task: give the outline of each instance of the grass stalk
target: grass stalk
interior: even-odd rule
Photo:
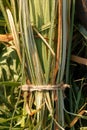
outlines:
[[[70,68],[69,70],[70,66],[70,62],[71,54],[71,46],[73,33],[73,29],[74,21],[75,7],[75,0],[73,0],[72,3],[72,16],[71,14],[72,18],[70,24],[71,22],[70,26],[70,30],[69,35],[70,33],[69,39],[69,43],[67,57],[66,70],[66,83],[69,83],[69,79],[70,75],[69,77],[70,71],[69,73]]]

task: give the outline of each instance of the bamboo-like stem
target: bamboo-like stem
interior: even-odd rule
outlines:
[[[56,76],[58,72],[60,59],[61,53],[60,55],[61,51],[62,37],[62,0],[58,0],[58,37],[57,46],[57,50],[56,63],[54,75],[54,81],[56,77]],[[60,123],[59,119],[60,121],[59,116],[59,103],[58,102],[60,101],[57,101],[56,104],[56,118],[55,116],[57,123],[59,121]],[[56,94],[57,98],[58,98],[59,94],[58,96],[58,92],[56,92],[57,96]],[[58,127],[56,124],[54,129],[58,128]],[[58,100],[59,99],[57,99],[57,100]]]
[[[58,68],[59,65],[60,57],[60,53],[62,41],[62,4],[63,4],[62,0],[59,0],[58,13],[58,38],[57,51],[57,55],[56,60],[57,58],[56,63],[57,70],[56,71],[58,71],[59,66]],[[56,73],[57,73],[58,72],[56,72]]]

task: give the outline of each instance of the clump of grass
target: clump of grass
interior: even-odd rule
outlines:
[[[7,1],[7,6],[5,10],[4,2],[1,0],[1,9],[6,21],[8,29],[8,31],[12,34],[13,38],[12,44],[18,55],[22,69],[21,74],[21,85],[26,84],[26,78],[28,84],[37,85],[48,85],[48,84],[52,85],[61,83],[63,81],[65,70],[66,68],[66,82],[68,83],[70,61],[71,45],[73,29],[74,11],[75,4],[75,0],[72,1],[72,14],[70,17],[71,1],[72,0],[61,0],[57,1],[53,0],[25,0],[27,1],[21,0],[17,1],[19,0],[14,1],[14,0]],[[10,126],[10,129],[14,129],[12,128],[20,126],[23,128],[36,129],[40,130],[43,129],[54,129],[58,128],[64,130],[64,111],[63,92],[61,88],[59,88],[57,92],[51,91],[46,91],[24,92],[23,94],[24,98],[24,102],[22,110],[22,118],[18,117],[15,124],[15,116],[16,110],[20,101],[20,99],[19,101],[20,96],[21,91],[19,94],[19,97],[15,106],[15,109],[12,115]],[[67,41],[69,45],[68,52],[67,64],[65,67],[66,61]],[[56,93],[56,97],[57,99],[55,103],[55,92]],[[70,20],[70,19],[72,15],[72,20]]]

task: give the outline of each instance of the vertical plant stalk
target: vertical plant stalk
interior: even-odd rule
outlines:
[[[75,0],[73,0],[72,3],[72,12],[71,17],[72,15],[71,19],[70,24],[71,22],[70,27],[69,37],[68,50],[67,58],[66,69],[66,83],[70,83],[69,82],[70,78],[69,80],[70,75],[70,71],[69,73],[70,68],[70,64],[71,52],[71,45],[72,41],[73,29],[74,20],[75,8]]]
[[[56,5],[55,0],[53,2],[52,10],[51,19],[50,35],[49,36],[49,44],[53,49],[53,40],[52,39],[54,34],[54,30],[55,18],[55,7]],[[52,58],[51,60],[52,56],[50,50],[48,53],[48,61],[46,73],[46,84],[48,84],[50,76],[49,73],[50,75],[51,63]]]
[[[57,46],[57,50],[56,63],[54,77],[54,81],[56,78],[56,76],[58,72],[58,69],[60,69],[60,66],[59,66],[61,58],[61,53],[62,39],[62,6],[63,2],[62,4],[63,1],[62,0],[58,0],[58,39]],[[60,123],[59,114],[59,106],[60,108],[59,104],[60,106],[59,101],[60,103],[59,99],[57,99],[58,101],[56,103],[56,113],[57,117],[56,115],[56,121]],[[55,129],[59,127],[56,123],[55,125]],[[58,92],[56,92],[57,96],[58,97],[59,97]],[[58,83],[58,80],[57,81]],[[60,113],[60,115],[61,115],[61,114]]]
[[[34,40],[33,31],[31,25],[29,11],[29,5],[28,1],[20,0],[19,3],[20,3],[19,8],[20,6],[20,16],[19,14],[20,18],[19,20],[20,22],[20,26],[21,30],[22,38],[23,43],[22,43],[25,48],[26,59],[27,61],[28,66],[27,66],[29,70],[30,74],[28,78],[32,79],[31,80],[31,84],[40,85],[40,84],[44,84],[45,81],[42,69],[40,63],[37,50],[35,41]],[[36,110],[38,110],[42,104],[43,102],[43,92],[35,92],[34,95],[35,95],[35,99],[33,103],[32,101],[33,104],[31,105],[32,107],[35,101],[35,106]],[[39,111],[37,111],[36,116],[36,122],[37,124],[40,123],[38,130],[40,130],[42,126],[42,123],[44,111],[43,108]]]
[[[53,49],[54,44],[53,46],[54,42],[53,43],[54,30],[55,20],[56,14],[55,7],[57,6],[55,0],[53,0],[52,3],[52,7],[51,20],[51,24],[49,38],[49,44]],[[53,59],[52,58],[52,55],[50,51],[48,53],[48,61],[46,71],[46,84],[50,83],[49,82],[50,75],[51,67],[52,60],[55,60]],[[53,102],[55,101],[51,101],[50,94],[49,92],[46,92],[46,102],[48,102],[49,110],[50,115],[53,115],[53,111],[54,103]],[[51,122],[52,122],[52,124],[50,128],[51,130],[52,128],[53,122],[53,118]],[[51,92],[52,95],[51,96],[54,94],[52,93]],[[53,103],[53,107],[52,105]]]
[[[67,21],[67,7],[68,9],[67,4],[67,0],[63,0],[63,5],[62,3],[63,9],[63,24],[62,22],[63,26],[62,41],[62,45],[63,43],[62,48],[62,54],[61,65],[61,69],[60,82],[63,80],[64,73],[66,61],[66,56],[67,42],[67,34],[68,30]]]
[[[57,83],[61,82],[62,81],[63,81],[64,74],[65,68],[66,59],[66,55],[67,41],[67,34],[68,30],[67,25],[67,7],[68,9],[67,4],[67,0],[61,0],[63,1],[60,0],[59,3],[60,9],[61,7],[60,11],[62,11],[62,18],[61,16],[62,20],[62,33],[60,32],[59,31],[61,39],[61,43],[60,46],[61,44],[60,48],[59,53],[60,51],[60,58],[59,56],[60,60],[59,69],[57,77]],[[63,93],[61,89],[59,90],[58,91],[58,122],[63,128],[64,126],[64,104],[63,99],[64,101],[63,97]]]
[[[61,52],[62,36],[62,0],[58,0],[58,36],[57,49],[56,63],[55,69],[54,78],[55,80],[56,78],[56,76],[58,72],[60,60]]]
[[[70,73],[70,66],[71,52],[72,43],[73,29],[74,20],[75,8],[75,0],[72,0],[72,6],[71,15],[70,26],[69,35],[68,48],[67,58],[66,67],[66,83],[71,84]],[[70,102],[69,106],[70,104],[70,111],[73,112],[73,102],[72,98],[73,100],[72,89],[71,87],[69,94],[70,100],[69,98]],[[72,130],[74,129],[73,127]]]

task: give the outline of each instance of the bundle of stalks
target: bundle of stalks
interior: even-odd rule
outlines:
[[[22,66],[22,85],[26,84],[30,85],[34,85],[34,88],[38,86],[40,90],[35,89],[35,91],[29,92],[29,89],[28,91],[24,91],[24,97],[23,114],[22,119],[17,123],[23,128],[35,129],[42,130],[47,129],[51,130],[53,129],[64,130],[64,107],[63,98],[64,100],[63,93],[63,87],[58,88],[58,90],[54,91],[47,90],[41,91],[43,90],[39,87],[48,85],[51,87],[60,84],[63,80],[65,71],[66,57],[67,45],[68,43],[69,47],[66,69],[67,74],[66,77],[66,81],[68,84],[69,69],[70,53],[72,37],[73,27],[73,17],[74,13],[72,10],[72,21],[70,20],[70,16],[71,0],[16,0],[7,0],[7,6],[6,11],[2,0],[0,0],[0,1],[2,12],[5,18],[9,32],[12,34],[13,38],[12,44],[15,48],[17,52],[20,62]],[[10,129],[14,128],[13,123],[15,113],[15,111],[14,111],[11,122],[10,127]],[[75,5],[74,0],[73,1],[73,6]],[[26,81],[26,77],[27,79],[27,84]],[[18,34],[20,31],[20,35]],[[56,97],[56,101],[55,103],[55,99]],[[74,8],[71,9],[74,10]]]

